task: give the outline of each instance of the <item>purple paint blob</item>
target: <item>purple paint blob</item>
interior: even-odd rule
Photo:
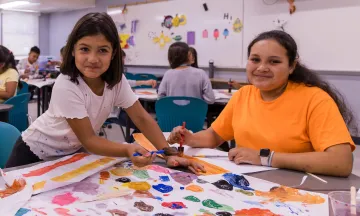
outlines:
[[[99,188],[99,185],[91,182],[80,182],[76,184],[73,189],[74,192],[82,192],[88,195],[97,195],[98,193],[97,189]]]
[[[197,176],[195,174],[183,172],[177,172],[175,173],[170,173],[170,176],[177,182],[185,186],[193,182],[193,180],[197,179]]]
[[[107,204],[103,203],[100,203],[96,204],[96,207],[100,209],[106,209],[107,208]]]
[[[168,193],[172,191],[173,189],[173,187],[169,185],[159,184],[157,185],[153,185],[152,187],[156,190],[162,193]]]

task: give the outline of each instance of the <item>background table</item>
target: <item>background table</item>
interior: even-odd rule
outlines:
[[[42,79],[31,79],[27,81],[27,84],[30,85],[37,87],[37,115],[39,116],[43,113],[48,109],[48,105],[50,101],[50,97],[49,95],[50,89],[53,85],[54,84],[56,79],[48,78],[46,80]],[[40,108],[41,100],[42,98],[42,112],[41,112]]]

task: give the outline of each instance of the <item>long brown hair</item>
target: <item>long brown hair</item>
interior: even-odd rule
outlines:
[[[292,74],[290,74],[288,79],[293,82],[298,83],[302,83],[307,86],[320,88],[328,94],[335,102],[350,132],[356,135],[358,131],[356,120],[351,110],[346,103],[344,98],[341,93],[327,82],[322,79],[313,71],[309,69],[303,65],[298,61]],[[295,60],[298,60],[298,50],[297,45],[295,41],[290,35],[283,31],[275,30],[271,31],[265,32],[259,35],[249,44],[248,49],[248,56],[250,56],[251,49],[253,45],[259,41],[266,40],[274,40],[287,50],[287,54],[289,61],[290,66],[294,64]]]

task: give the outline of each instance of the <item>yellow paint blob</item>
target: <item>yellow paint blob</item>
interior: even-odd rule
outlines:
[[[140,191],[148,191],[151,187],[151,185],[146,182],[127,182],[129,183],[125,183],[121,186],[127,187],[131,189],[137,190]]]
[[[46,181],[42,181],[37,183],[36,182],[33,186],[33,190],[35,191],[38,190],[43,189],[46,183]]]
[[[132,171],[131,169],[127,169],[122,167],[119,167],[115,168],[111,170],[110,169],[110,173],[116,176],[122,177],[126,176],[130,176],[132,175]]]
[[[194,192],[202,192],[205,190],[203,188],[197,185],[190,185],[186,187],[186,191],[187,190]]]

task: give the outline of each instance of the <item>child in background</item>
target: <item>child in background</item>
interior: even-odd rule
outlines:
[[[190,66],[195,68],[199,68],[198,66],[197,53],[196,49],[192,47],[189,47],[190,54],[189,57],[189,64]]]
[[[39,66],[38,59],[40,55],[40,49],[36,46],[35,46],[31,48],[29,53],[28,58],[23,59],[19,61],[16,67],[20,74],[20,78],[23,79],[29,79],[30,77],[30,75],[34,75],[38,72]]]
[[[194,97],[202,99],[209,104],[215,103],[215,98],[210,80],[204,70],[188,66],[190,56],[192,55],[187,44],[183,42],[174,42],[170,47],[168,53],[168,58],[170,65],[171,69],[165,72],[164,76],[158,90],[158,94],[160,97],[169,96],[183,96]]]
[[[61,64],[63,61],[64,51],[65,47],[62,47],[60,50],[60,60],[58,61],[54,60],[56,61],[51,61],[51,64],[55,66],[61,66]]]
[[[2,103],[6,100],[16,95],[17,86],[19,77],[17,70],[15,66],[15,61],[13,53],[5,47],[1,45],[0,46],[0,103]]]
[[[81,18],[77,23],[69,36],[64,55],[64,61],[61,67],[61,72],[54,85],[49,109],[36,120],[22,135],[16,143],[5,167],[13,167],[50,159],[55,156],[63,156],[75,153],[82,147],[95,154],[100,155],[118,157],[129,157],[136,166],[142,166],[150,164],[155,158],[156,154],[152,155],[140,146],[116,143],[95,135],[107,118],[114,106],[123,107],[132,120],[148,139],[159,149],[165,149],[169,147],[159,127],[152,117],[145,111],[135,96],[123,74],[123,66],[121,56],[120,40],[118,36],[116,25],[110,16],[105,13],[89,13]],[[176,156],[167,156],[166,160],[168,165],[176,166],[181,165],[187,166],[194,171],[203,170],[201,165]],[[133,156],[137,152],[143,156]]]

